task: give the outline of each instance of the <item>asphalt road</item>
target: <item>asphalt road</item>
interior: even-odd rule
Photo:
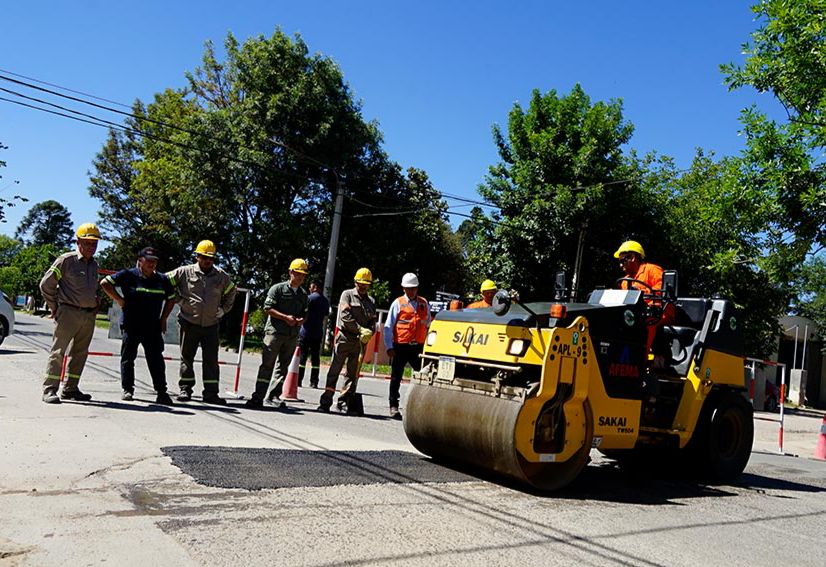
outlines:
[[[313,412],[320,390],[301,389],[300,394],[308,403],[293,403],[283,410],[247,411],[239,400],[222,409],[195,401],[170,408],[154,405],[148,373],[139,359],[136,402],[120,402],[117,357],[93,357],[84,373],[82,388],[94,396],[93,402],[47,406],[38,399],[51,331],[50,321],[20,315],[16,334],[0,347],[0,565],[173,565],[573,565],[776,565],[825,565],[823,546],[826,518],[826,462],[755,451],[745,474],[732,486],[709,486],[686,479],[623,471],[597,454],[576,483],[554,496],[537,495],[470,471],[445,468],[416,453],[405,438],[401,422],[387,418],[387,381],[363,379],[366,419]],[[250,355],[243,365],[240,393],[251,392],[258,360]],[[119,345],[100,331],[92,349],[116,353]],[[808,451],[809,423],[801,421],[801,454]],[[232,367],[223,368],[222,386],[231,385]],[[176,375],[175,363],[169,363],[168,376]]]

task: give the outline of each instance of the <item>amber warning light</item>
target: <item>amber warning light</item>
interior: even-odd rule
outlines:
[[[553,303],[550,307],[549,313],[552,318],[564,318],[567,313],[567,309],[566,305],[558,303]]]

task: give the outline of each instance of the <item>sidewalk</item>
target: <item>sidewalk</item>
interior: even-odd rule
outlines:
[[[783,453],[805,458],[812,458],[816,447],[822,421],[826,411],[807,408],[803,409],[788,409],[784,409],[784,428]],[[772,413],[760,411],[755,411],[754,428],[755,429],[753,451],[779,454],[779,434],[780,416],[779,412]]]

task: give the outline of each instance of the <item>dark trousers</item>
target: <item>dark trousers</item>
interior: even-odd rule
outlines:
[[[135,376],[134,364],[138,353],[138,347],[142,344],[147,364],[154,388],[157,393],[162,393],[167,391],[165,371],[165,365],[163,357],[164,343],[160,328],[152,331],[146,330],[123,328],[122,333],[121,362],[120,361],[122,389],[129,392],[134,392]]]
[[[391,374],[389,390],[389,403],[390,407],[398,408],[400,396],[399,391],[405,367],[408,363],[415,370],[420,370],[421,366],[421,359],[419,355],[423,352],[423,345],[418,345],[394,343],[393,346],[394,356],[391,363]]]
[[[219,378],[220,374],[218,362],[218,351],[219,343],[218,324],[206,327],[190,323],[183,319],[179,319],[181,360],[179,385],[182,391],[186,390],[191,394],[195,386],[194,357],[200,345],[202,358],[203,392],[217,394],[219,390]]]
[[[301,353],[299,369],[299,385],[303,385],[303,378],[305,373],[306,363],[309,356],[311,363],[310,385],[315,388],[319,383],[320,365],[320,354],[321,338],[300,337],[299,340],[299,345],[301,349]]]

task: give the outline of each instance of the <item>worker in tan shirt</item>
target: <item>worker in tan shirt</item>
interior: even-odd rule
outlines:
[[[50,311],[50,316],[55,322],[53,341],[47,365],[42,398],[45,403],[56,404],[62,400],[91,401],[91,395],[81,392],[78,385],[87,357],[95,326],[95,318],[99,303],[97,295],[98,281],[98,265],[93,257],[101,237],[98,227],[90,222],[80,225],[76,233],[77,250],[63,254],[57,258],[40,281],[40,289]],[[63,359],[68,349],[68,359],[66,381],[59,398],[58,396]]]
[[[226,401],[218,395],[220,374],[218,362],[219,334],[219,321],[232,307],[237,291],[236,287],[226,272],[214,266],[216,247],[212,241],[204,240],[195,247],[196,263],[179,267],[167,274],[177,294],[180,305],[179,323],[181,360],[178,401],[190,401],[195,386],[194,359],[199,345],[202,353],[203,392],[201,397],[205,403],[226,405]]]

